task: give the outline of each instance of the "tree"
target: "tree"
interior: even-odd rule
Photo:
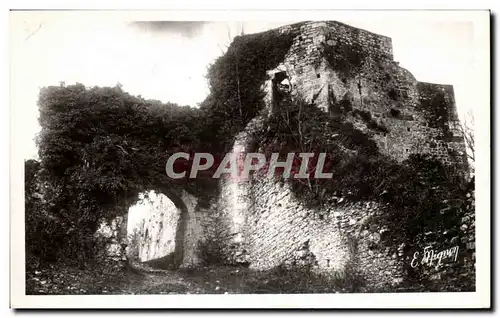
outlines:
[[[475,130],[474,121],[474,117],[472,111],[469,111],[464,117],[464,122],[460,125],[460,129],[464,137],[467,150],[467,154],[468,158],[473,166],[475,162],[475,143],[474,128]]]

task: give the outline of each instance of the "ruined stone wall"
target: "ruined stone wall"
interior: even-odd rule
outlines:
[[[246,248],[244,234],[247,221],[246,216],[248,211],[247,206],[249,202],[245,197],[247,193],[244,188],[244,185],[230,180],[221,180],[221,191],[220,195],[210,208],[205,210],[200,215],[200,220],[203,230],[203,234],[200,241],[200,256],[202,263],[211,264],[223,263],[226,264],[244,264],[248,263],[248,249]]]
[[[370,54],[375,58],[393,60],[393,50],[391,38],[354,27],[335,21],[325,21],[326,27],[325,32],[329,32],[335,34],[335,39],[332,40],[342,41],[353,44],[360,44],[370,50]],[[326,43],[331,45],[334,43]]]
[[[284,60],[276,69],[268,71],[268,79],[263,86],[270,112],[276,111],[279,104],[275,102],[273,80],[285,73],[290,84],[292,98],[300,98],[328,112],[333,104],[347,99],[352,109],[344,118],[376,141],[381,152],[399,161],[406,159],[411,154],[433,154],[446,163],[462,163],[465,150],[463,139],[457,128],[458,120],[451,86],[422,83],[418,82],[410,72],[400,66],[393,60],[391,39],[334,22],[307,22],[280,28],[281,32],[295,32],[296,36],[290,49]],[[258,269],[267,269],[284,264],[293,265],[312,264],[315,269],[324,273],[341,273],[354,269],[373,287],[399,284],[403,281],[408,255],[403,255],[404,243],[386,242],[387,228],[378,228],[369,219],[385,213],[387,207],[371,202],[352,202],[329,206],[320,211],[309,209],[295,198],[287,186],[263,179],[237,185],[233,190],[223,186],[222,193],[227,195],[236,189],[238,200],[223,204],[225,210],[240,210],[244,207],[244,226],[231,227],[232,235],[239,238],[239,253],[244,254],[251,267]],[[360,62],[352,68],[340,68],[341,59],[330,61],[324,56],[329,47],[342,47],[343,52],[349,53],[349,47],[354,46],[359,54],[350,60]],[[250,143],[249,139],[237,138],[239,144]]]
[[[354,124],[357,128],[370,135],[377,143],[382,152],[400,161],[404,160],[411,154],[434,154],[445,163],[462,164],[466,162],[464,141],[460,131],[453,90],[452,86],[417,82],[413,75],[393,60],[391,39],[333,21],[326,22],[308,22],[280,28],[281,32],[295,32],[296,36],[290,49],[284,60],[276,69],[268,71],[269,80],[265,83],[263,89],[267,92],[266,99],[269,105],[273,105],[272,80],[277,73],[285,72],[291,84],[291,96],[313,103],[325,111],[331,111],[331,105],[347,99],[353,110],[346,119]],[[328,53],[336,58],[328,58]],[[365,117],[358,115],[363,112]]]
[[[297,200],[286,184],[282,185],[270,179],[254,179],[250,182],[220,181],[220,195],[210,207],[201,209],[195,197],[186,194],[184,201],[188,202],[184,244],[201,247],[188,250],[199,251],[198,255],[185,255],[185,259],[229,263],[246,263],[256,269],[268,269],[281,265],[311,265],[314,269],[323,273],[340,274],[353,270],[364,278],[371,287],[401,284],[408,260],[403,254],[404,245],[400,242],[386,242],[388,228],[376,226],[372,219],[384,214],[389,207],[372,202],[339,202],[317,210],[310,209]],[[418,82],[410,72],[401,67],[393,60],[391,39],[335,22],[306,22],[280,28],[280,32],[292,32],[296,34],[291,47],[283,62],[276,69],[267,71],[269,78],[263,85],[268,110],[272,113],[278,105],[273,99],[273,81],[277,73],[286,73],[293,98],[302,98],[329,113],[338,101],[348,101],[351,109],[343,118],[373,138],[384,154],[401,161],[413,153],[434,154],[448,164],[462,161],[461,150],[465,154],[464,141],[457,128],[457,119],[452,86]],[[251,142],[251,133],[263,123],[268,115],[264,112],[249,123],[244,132],[236,136],[233,152],[246,152]],[[160,233],[150,239],[154,257],[174,249]],[[351,46],[356,50],[347,62],[341,58],[330,60],[324,57],[329,48],[341,48],[339,52],[349,56]],[[146,227],[153,229],[155,225],[166,221],[152,219]],[[162,252],[156,252],[154,244],[160,244]],[[170,228],[174,228],[173,220],[167,222]]]
[[[127,223],[128,215],[117,217],[110,222],[103,220],[94,235],[94,236],[99,242],[99,243],[104,245],[104,249],[100,253],[102,255],[97,255],[98,259],[115,262],[123,261],[126,259],[125,254],[125,250],[127,242]]]
[[[424,117],[423,123],[420,127],[422,133],[429,140],[422,145],[421,152],[434,154],[445,163],[466,163],[466,150],[464,141],[464,137],[460,129],[460,122],[455,105],[453,86],[449,85],[443,85],[419,82],[417,86],[419,91],[419,103],[417,109]]]
[[[207,251],[211,254],[218,254],[226,262],[234,264],[248,264],[250,256],[245,234],[249,226],[248,219],[248,213],[253,201],[250,195],[252,187],[248,182],[241,182],[241,180],[234,180],[230,177],[221,179],[219,183],[220,191],[220,195],[207,212],[202,217],[202,221],[204,232],[202,243],[203,247],[202,252]],[[251,142],[252,134],[262,128],[268,111],[266,109],[248,123],[245,130],[236,136],[232,150],[232,154],[240,154],[244,155],[248,150]],[[209,258],[214,257],[214,255],[205,255],[204,258]]]
[[[268,179],[252,180],[249,195],[252,203],[247,213],[247,227],[244,232],[251,268],[268,269],[281,265],[311,265],[316,271],[334,275],[353,273],[360,275],[372,287],[390,286],[400,283],[403,277],[403,265],[397,247],[386,246],[384,242],[388,229],[376,226],[372,219],[383,212],[385,207],[373,202],[347,202],[343,201],[320,210],[310,209],[296,199],[286,183],[281,183]]]

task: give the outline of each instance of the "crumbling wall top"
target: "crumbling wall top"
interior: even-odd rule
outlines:
[[[389,37],[381,35],[358,28],[347,25],[337,21],[307,21],[284,26],[277,28],[281,32],[289,32],[293,31],[299,34],[305,33],[309,33],[312,31],[319,36],[331,35],[335,39],[352,44],[357,44],[369,48],[369,51],[381,57],[393,60],[393,54],[392,39]]]

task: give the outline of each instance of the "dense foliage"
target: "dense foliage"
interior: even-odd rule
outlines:
[[[215,61],[208,69],[208,77],[210,89],[210,94],[200,107],[206,112],[206,128],[203,138],[204,142],[211,145],[211,151],[219,151],[223,153],[229,151],[232,144],[232,139],[236,134],[244,129],[247,123],[259,113],[264,107],[264,92],[260,89],[267,77],[266,71],[273,69],[283,60],[291,45],[294,34],[290,32],[281,34],[275,30],[265,32],[236,37],[226,53]]]
[[[198,148],[200,143],[199,137],[201,128],[200,111],[190,107],[181,107],[174,104],[163,104],[157,101],[149,101],[124,93],[120,87],[90,88],[79,84],[70,86],[55,86],[42,89],[39,98],[40,122],[42,129],[38,139],[40,162],[40,172],[36,183],[49,185],[43,188],[43,197],[47,200],[39,212],[29,207],[32,213],[41,213],[36,222],[52,222],[54,226],[44,225],[45,232],[52,228],[60,234],[51,233],[36,233],[29,239],[56,248],[64,255],[92,255],[94,233],[100,221],[104,219],[109,220],[124,213],[142,191],[179,186],[191,187],[185,184],[177,184],[165,175],[165,162],[171,152],[182,150],[188,152]],[[51,242],[60,238],[61,244]]]

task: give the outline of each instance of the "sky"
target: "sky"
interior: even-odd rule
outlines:
[[[39,129],[38,121],[37,98],[40,87],[51,85],[82,83],[88,86],[113,86],[118,83],[129,93],[163,101],[195,106],[203,100],[208,92],[206,76],[207,66],[225,51],[234,36],[238,35],[242,30],[246,33],[258,32],[298,21],[257,21],[233,22],[215,21],[211,22],[159,21],[154,22],[77,19],[62,16],[50,19],[24,16],[11,20],[11,107],[22,113],[22,128],[19,132],[16,147],[21,147],[23,158],[37,158],[37,153],[34,138]],[[402,19],[393,22],[389,21],[358,19],[350,17],[346,19],[339,18],[335,20],[392,38],[394,59],[407,69],[420,81],[454,85],[457,107],[461,118],[474,107],[474,95],[467,89],[478,79],[473,77],[475,62],[474,24],[466,21],[438,21]]]

